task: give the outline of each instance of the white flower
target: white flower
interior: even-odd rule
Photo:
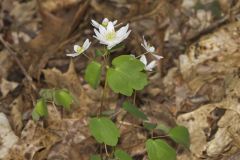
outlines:
[[[147,63],[147,60],[145,55],[142,55],[140,59],[140,60],[145,66],[145,70],[148,71],[152,71],[155,66],[156,68],[157,62],[156,64],[156,60],[151,61],[148,65]]]
[[[96,29],[94,29],[95,35],[94,37],[99,40],[101,44],[107,45],[107,48],[110,49],[120,43],[129,36],[129,35],[131,31],[130,29],[128,32],[129,24],[125,25],[127,26],[122,27],[117,31],[116,32],[114,26],[113,22],[109,21],[107,26],[106,28],[101,25],[99,27],[99,31]]]
[[[154,54],[155,50],[155,47],[150,45],[151,44],[148,44],[143,35],[143,43],[141,43],[141,45],[147,52],[151,53],[151,55],[155,57],[155,58],[159,60],[160,59],[164,57]]]
[[[101,24],[100,24],[94,20],[91,20],[92,24],[95,28],[99,29],[100,26],[107,27],[107,26],[110,21],[109,22],[108,18],[104,18]],[[114,26],[117,24],[117,20],[116,20],[112,22]]]
[[[74,57],[75,57],[81,54],[88,49],[91,43],[88,38],[87,40],[86,38],[85,42],[84,42],[82,47],[78,45],[74,45],[74,50],[75,52],[71,54],[67,54],[67,56]]]

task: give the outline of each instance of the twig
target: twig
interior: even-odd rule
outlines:
[[[36,87],[33,83],[31,76],[29,75],[24,67],[21,62],[16,55],[15,51],[14,51],[10,48],[9,44],[4,41],[2,37],[3,36],[0,36],[0,40],[3,45],[8,51],[8,52],[13,58],[16,62],[19,67],[26,78],[30,83],[33,89],[36,90]]]

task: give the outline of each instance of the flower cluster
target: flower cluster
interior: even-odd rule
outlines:
[[[95,34],[93,37],[97,39],[101,44],[106,45],[107,49],[109,50],[113,48],[115,46],[119,44],[128,37],[131,32],[131,30],[129,30],[129,24],[126,25],[117,30],[115,30],[115,28],[117,24],[117,20],[113,21],[108,20],[110,19],[104,18],[101,24],[96,21],[91,19],[91,23],[94,28],[94,32]],[[145,65],[145,70],[148,71],[152,71],[153,69],[157,64],[157,61],[164,57],[155,54],[155,47],[150,45],[143,36],[143,43],[141,43],[141,45],[146,51],[145,53],[141,55],[139,60]],[[74,45],[74,53],[70,54],[66,54],[68,55],[66,56],[75,57],[85,52],[89,47],[91,43],[88,38],[83,44],[82,47],[78,45]],[[152,60],[149,64],[145,55],[146,54],[149,53],[157,60]]]

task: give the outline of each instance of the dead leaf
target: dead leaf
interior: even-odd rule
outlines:
[[[14,133],[11,128],[7,118],[5,114],[4,113],[0,113],[0,129],[1,127],[0,132],[0,159],[4,158],[8,153],[10,148],[12,148],[12,147],[16,142],[17,144],[18,138]]]
[[[2,90],[0,90],[2,94],[2,96],[3,98],[7,96],[7,94],[15,89],[18,85],[18,83],[14,82],[7,81],[6,79],[2,78],[1,80],[0,89]]]
[[[24,104],[23,103],[22,96],[17,97],[10,105],[11,111],[11,117],[12,123],[14,130],[17,135],[20,135],[21,132],[23,127],[23,119],[22,115],[23,107]]]
[[[54,145],[62,139],[57,135],[43,128],[32,121],[30,120],[27,124],[22,132],[21,136],[18,143],[12,147],[8,155],[6,156],[6,160],[16,159],[17,160],[26,160],[24,159],[33,160],[38,160],[47,158],[48,153],[53,145]]]

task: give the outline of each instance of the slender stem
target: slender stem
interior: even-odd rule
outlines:
[[[101,113],[103,109],[104,102],[106,98],[106,93],[107,89],[106,91],[107,87],[107,81],[105,76],[105,78],[104,87],[102,92],[101,103],[98,115],[101,115]],[[107,57],[106,58],[105,53],[103,57],[104,59],[104,68],[107,68],[108,64],[108,59],[106,59]],[[108,55],[108,51],[106,48],[106,55]]]
[[[139,58],[143,55],[145,55],[149,53],[150,52],[146,52],[136,57],[137,58]]]
[[[104,144],[105,152],[108,158],[110,156],[108,152],[106,144]]]
[[[107,83],[107,79],[106,81],[105,79],[104,86],[101,99],[101,103],[98,115],[100,115],[103,109],[104,101],[106,97],[106,93]]]
[[[135,106],[136,102],[136,97],[137,91],[135,89],[133,99],[133,103]]]
[[[83,54],[84,56],[90,60],[92,60],[92,58],[88,56],[84,53]]]
[[[101,160],[103,157],[102,148],[102,144],[100,144],[100,154]]]
[[[154,136],[156,137],[152,136],[151,138],[153,139],[162,138],[168,137],[168,135],[163,135],[161,136]]]

